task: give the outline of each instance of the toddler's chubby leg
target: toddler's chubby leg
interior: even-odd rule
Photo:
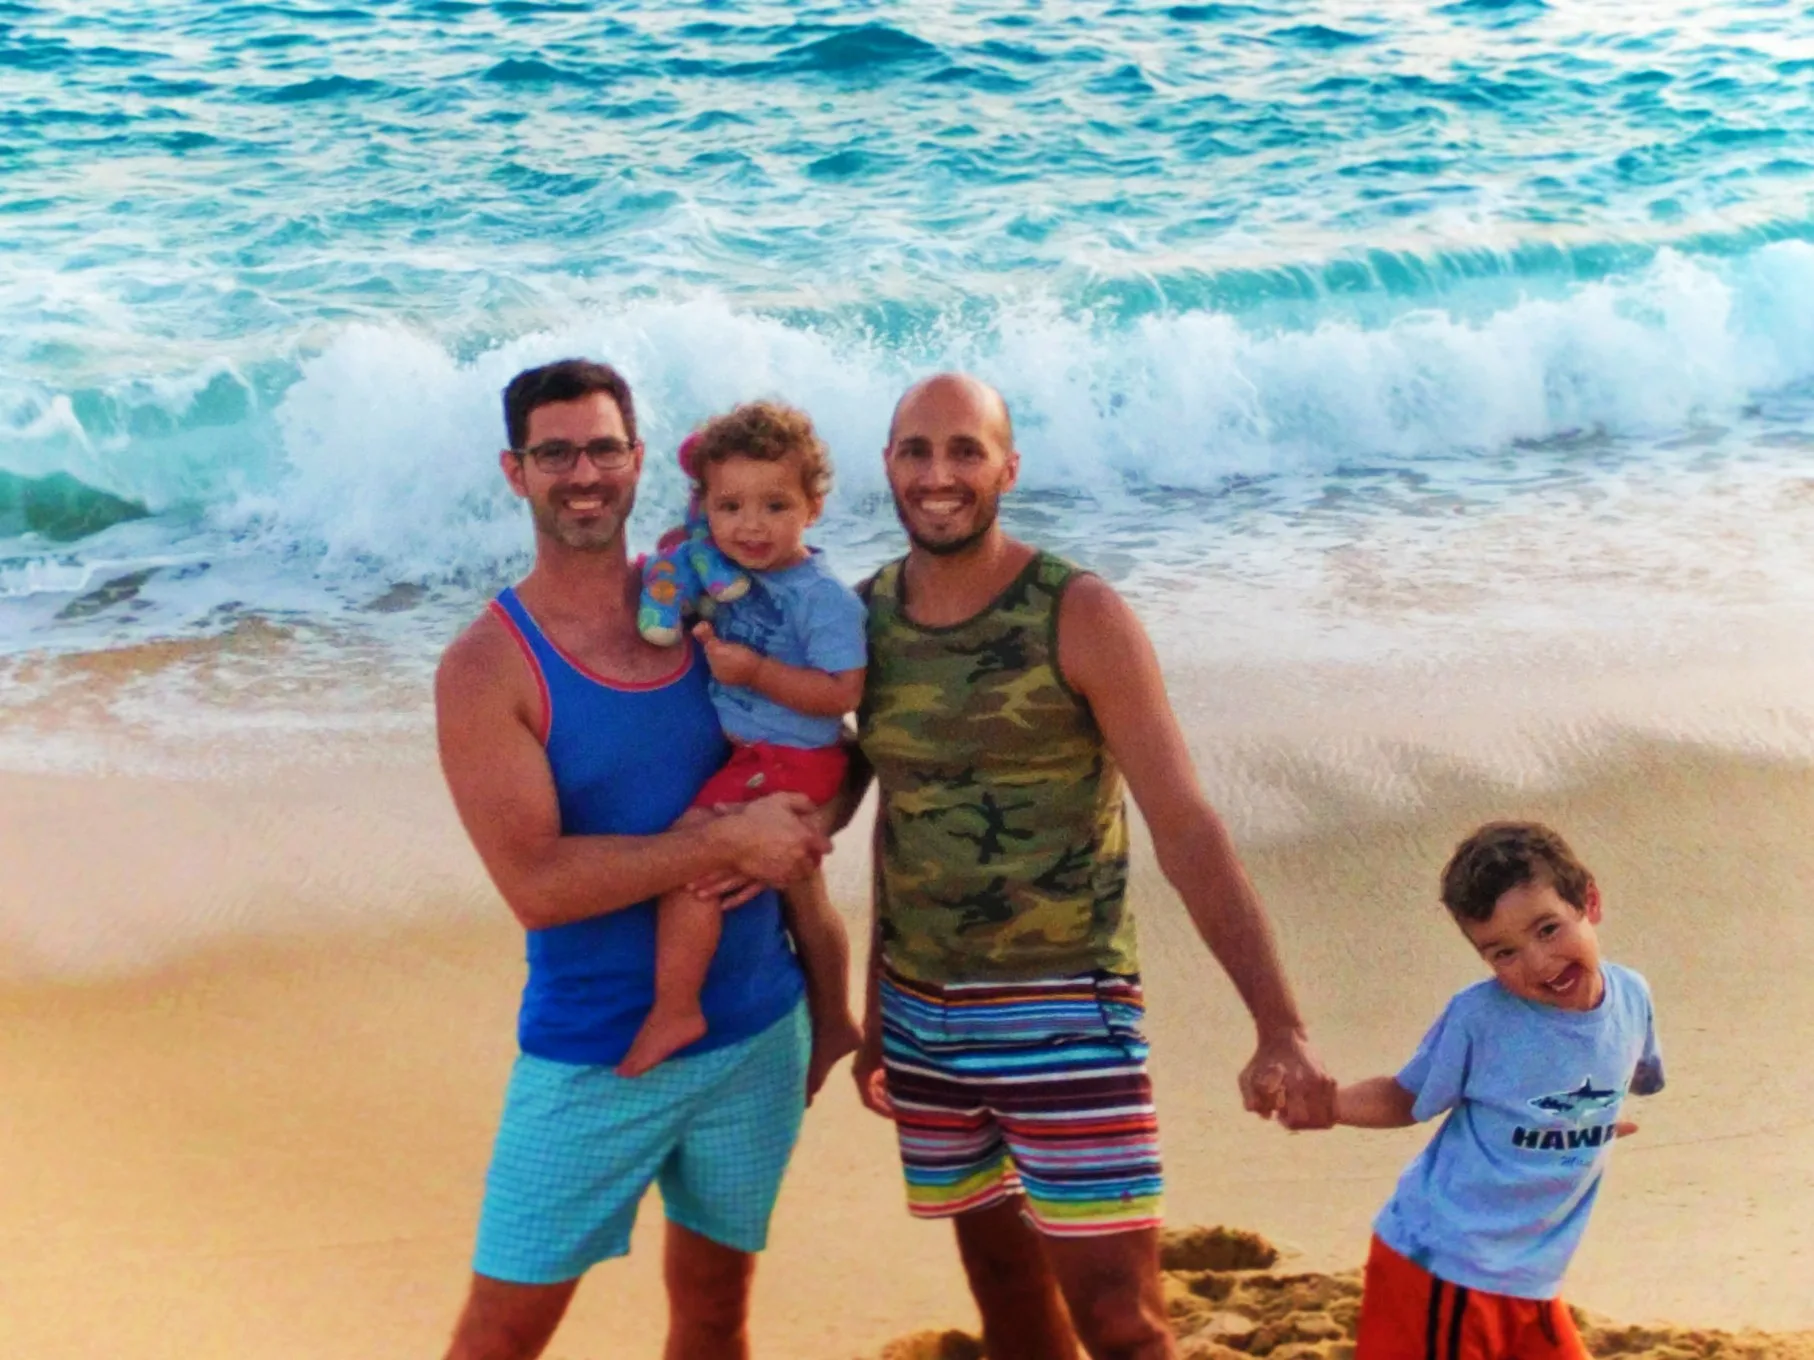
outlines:
[[[805,976],[812,1022],[812,1040],[807,1089],[809,1101],[816,1094],[834,1064],[858,1048],[862,1034],[851,1012],[849,993],[849,949],[846,931],[830,902],[822,872],[789,884],[784,893],[787,922],[796,944]]]
[[[708,1026],[700,1004],[700,995],[723,928],[720,904],[682,889],[667,894],[658,902],[655,995],[653,1007],[616,1072],[623,1077],[638,1077],[671,1055],[705,1035]]]

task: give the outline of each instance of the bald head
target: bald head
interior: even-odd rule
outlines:
[[[890,422],[888,443],[891,448],[901,435],[928,417],[940,425],[970,425],[977,435],[997,444],[1003,454],[1014,451],[1014,436],[1010,412],[998,389],[966,373],[946,372],[930,376],[909,387],[896,404]]]
[[[883,460],[897,512],[916,551],[950,559],[1000,537],[997,517],[1001,498],[1017,484],[1019,461],[1008,410],[998,391],[968,374],[942,373],[913,385],[896,405]]]

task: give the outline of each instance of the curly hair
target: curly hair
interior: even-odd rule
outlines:
[[[682,466],[692,480],[695,494],[706,495],[704,468],[738,457],[767,462],[781,462],[796,457],[804,491],[811,500],[822,500],[829,491],[833,479],[829,452],[804,411],[778,402],[758,401],[743,404],[698,426],[682,446]]]
[[[1457,920],[1480,922],[1489,920],[1500,898],[1510,890],[1532,883],[1547,884],[1563,899],[1579,909],[1585,909],[1593,877],[1559,833],[1536,822],[1498,821],[1484,824],[1458,844],[1441,876],[1441,902]]]

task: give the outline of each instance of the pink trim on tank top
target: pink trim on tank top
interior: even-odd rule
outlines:
[[[544,630],[540,630],[542,638],[560,658],[585,678],[606,688],[623,692],[644,692],[663,688],[674,683],[685,676],[691,667],[695,650],[689,637],[685,655],[676,669],[670,674],[648,682],[632,682],[613,679],[599,674],[568,653]]]
[[[675,671],[647,682],[630,682],[605,676],[597,672],[569,653],[537,622],[527,606],[522,605],[519,597],[518,603],[542,639],[559,658],[585,678],[606,688],[622,692],[644,692],[663,688],[683,678],[691,668],[697,650],[689,636],[686,651]],[[493,600],[494,607],[502,608]]]
[[[517,645],[536,680],[542,701],[542,718],[539,739],[545,747],[552,729],[553,707],[551,692],[545,675],[532,647],[512,616],[497,600],[492,600],[488,606],[492,613],[502,622]]]

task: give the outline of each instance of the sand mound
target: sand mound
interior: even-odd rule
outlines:
[[[1359,1271],[1334,1274],[1276,1272],[1280,1252],[1258,1234],[1218,1227],[1166,1232],[1161,1255],[1167,1306],[1184,1360],[1242,1360],[1260,1355],[1275,1360],[1350,1360],[1362,1289]],[[1620,1326],[1575,1309],[1589,1350],[1599,1360],[1814,1360],[1814,1333],[1783,1335],[1726,1332],[1667,1326]],[[920,1332],[885,1346],[880,1360],[986,1360],[980,1341],[973,1334],[951,1330]]]

